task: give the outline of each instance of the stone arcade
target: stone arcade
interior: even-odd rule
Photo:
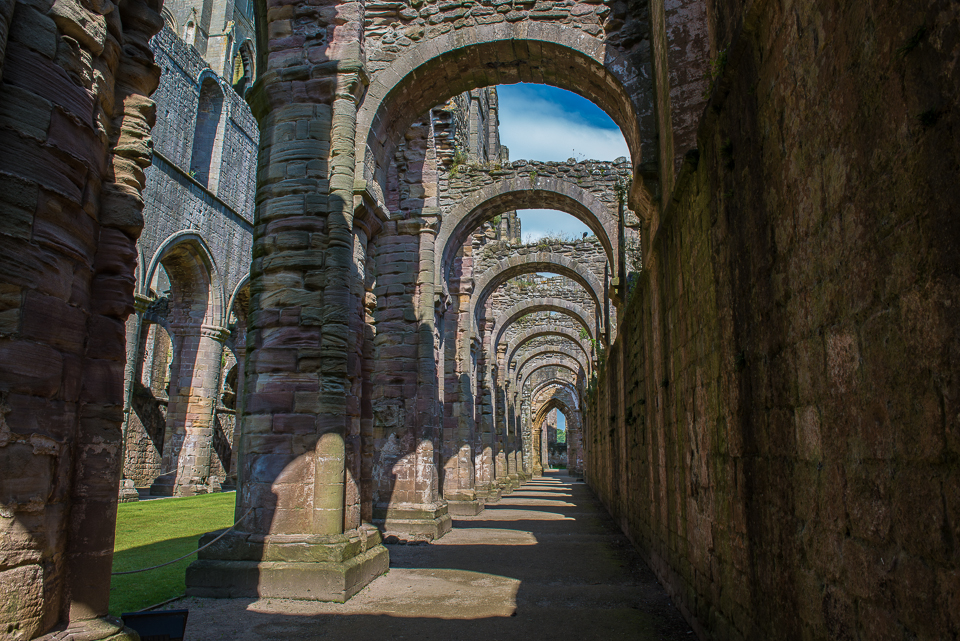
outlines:
[[[121,478],[173,495],[210,491],[236,477],[238,526],[189,568],[191,595],[347,600],[389,567],[382,535],[432,541],[451,529],[451,514],[474,515],[543,469],[547,415],[559,408],[569,420],[568,465],[582,473],[703,639],[934,639],[960,636],[960,217],[960,115],[960,7],[946,0],[913,3],[743,0],[283,2],[161,5],[155,0],[0,0],[0,634],[9,639],[135,639],[107,616],[115,518]],[[625,135],[631,159],[612,163],[511,163],[498,141],[496,86],[520,81],[555,85],[587,97],[610,115]],[[522,247],[515,209],[533,206],[559,209],[582,219],[594,236]],[[150,96],[179,85],[189,120],[171,126]],[[248,188],[257,143],[256,193]]]

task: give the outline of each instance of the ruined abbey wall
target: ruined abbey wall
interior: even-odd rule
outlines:
[[[224,79],[213,73],[201,54],[166,27],[150,41],[162,75],[155,96],[159,118],[153,130],[153,165],[146,170],[144,229],[136,245],[140,256],[136,314],[127,320],[128,348],[124,478],[138,488],[152,488],[155,493],[215,491],[232,476],[237,407],[224,405],[224,391],[237,395],[226,379],[244,352],[245,310],[234,309],[239,289],[246,283],[251,260],[256,160],[259,132],[249,108]],[[201,473],[194,484],[184,491],[175,482],[188,423],[202,425],[193,444]],[[239,380],[238,371],[232,371],[232,381]]]
[[[725,52],[698,130],[697,153],[688,155],[649,244],[642,275],[590,404],[586,429],[587,479],[687,613],[697,621],[702,638],[725,639],[947,639],[960,633],[957,542],[960,538],[957,464],[960,332],[957,313],[960,231],[956,214],[958,147],[958,9],[949,2],[925,2],[900,12],[891,3],[795,2],[788,11],[771,3],[731,2],[713,16],[716,41]]]

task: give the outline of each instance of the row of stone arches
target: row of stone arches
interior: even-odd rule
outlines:
[[[195,230],[181,230],[161,242],[149,258],[142,254],[136,297],[136,311],[127,322],[127,360],[124,435],[124,478],[155,495],[188,495],[213,491],[236,484],[236,458],[234,449],[239,428],[237,399],[241,399],[249,287],[246,277],[235,283],[227,281],[203,235]]]
[[[457,501],[479,507],[533,473],[534,453],[523,396],[543,383],[563,381],[581,390],[593,366],[583,349],[521,356],[514,399],[497,376],[499,354],[541,314],[558,314],[557,324],[602,344],[611,327],[610,281],[623,274],[624,207],[646,222],[664,150],[670,148],[655,112],[654,70],[643,22],[616,7],[611,16],[599,6],[577,15],[520,10],[509,19],[445,16],[394,56],[364,23],[363,12],[339,12],[303,3],[295,20],[259,8],[258,81],[248,95],[262,128],[246,337],[231,337],[229,315],[236,284],[224,286],[201,242],[183,237],[146,265],[128,345],[139,351],[142,336],[170,328],[171,387],[166,426],[177,423],[163,457],[174,467],[173,492],[190,493],[204,484],[212,431],[210,418],[223,374],[223,348],[229,341],[246,354],[235,393],[242,416],[237,471],[239,524],[191,568],[187,585],[198,594],[289,595],[289,570],[317,588],[309,598],[347,599],[386,566],[380,533],[429,538],[442,535]],[[459,92],[518,81],[539,82],[572,90],[596,102],[621,127],[630,149],[630,193],[606,200],[576,184],[522,169],[506,177],[499,200],[480,200],[460,217],[430,184],[452,185],[445,155],[418,150],[407,134],[416,120]],[[112,239],[128,251],[140,230],[142,171],[152,154],[144,139],[153,116],[147,96],[157,81],[145,44],[163,21],[142,2],[126,14],[149,17],[128,26],[115,96],[102,97],[119,141],[93,150],[114,165],[102,212],[93,206],[106,230],[89,246],[98,248],[94,283],[119,301],[108,316],[121,322],[130,312],[136,282],[132,260],[101,270]],[[557,287],[571,285],[571,301],[545,295],[525,311],[501,304],[528,274],[519,273],[471,301],[474,276],[485,273],[476,226],[533,203],[554,205],[583,219],[603,247],[605,269],[585,271],[567,265]],[[207,143],[222,136],[226,122],[218,82],[200,80],[195,152],[184,172],[212,198],[222,200],[224,175]],[[391,182],[399,152],[405,155],[404,170],[424,188],[398,205]],[[71,556],[95,559],[99,584],[109,585],[109,535]],[[119,383],[123,348],[115,339],[109,367],[83,355],[84,372],[101,368],[112,383]],[[148,293],[159,264],[171,285],[166,311]],[[78,618],[102,615],[102,593],[84,599]],[[58,598],[43,621],[74,610],[70,597]],[[97,400],[130,406],[106,384]],[[78,523],[91,508],[79,504],[69,511]],[[102,301],[84,302],[83,312],[105,308]],[[97,203],[101,184],[95,182],[89,202]],[[83,548],[87,540],[79,535],[69,543]],[[114,429],[122,419],[104,419]],[[396,26],[412,26],[401,15]],[[70,595],[81,585],[70,579]]]
[[[254,284],[272,282],[257,301],[261,309],[277,310],[278,316],[258,315],[250,328],[257,343],[266,335],[287,337],[256,349],[248,370],[249,403],[245,424],[269,425],[274,437],[289,444],[289,455],[267,452],[252,433],[244,435],[250,481],[242,486],[237,509],[253,514],[240,529],[269,536],[283,532],[339,532],[359,530],[369,521],[388,534],[432,538],[449,529],[449,512],[472,513],[542,467],[540,447],[534,451],[532,431],[552,409],[580,412],[583,391],[601,350],[611,337],[611,280],[625,281],[623,254],[629,216],[648,222],[658,163],[650,69],[640,46],[603,21],[599,37],[526,20],[431,36],[365,74],[343,66],[334,96],[332,78],[284,76],[283,64],[267,70],[252,99],[275,131],[301,131],[300,122],[323,121],[353,129],[353,154],[344,152],[345,139],[329,141],[339,149],[326,166],[333,176],[354,176],[350,181],[330,180],[325,220],[308,219],[313,206],[283,168],[309,163],[328,147],[324,140],[267,133],[263,152],[275,170],[259,187],[263,226],[253,253],[267,257],[252,274]],[[455,180],[437,147],[432,110],[460,91],[517,80],[544,82],[573,90],[601,105],[622,128],[632,154],[623,180],[596,190],[524,166],[467,168]],[[476,230],[519,207],[551,206],[583,219],[602,247],[600,269],[586,269],[571,257],[545,254],[522,261],[487,260]],[[525,276],[551,271],[577,292],[572,298],[542,295],[502,305]],[[304,512],[293,509],[300,483],[313,484],[314,509]],[[532,405],[531,395],[551,386],[568,395]],[[297,446],[298,429],[325,435],[309,447]],[[518,337],[544,322],[544,314],[554,331]],[[312,360],[310,347],[317,339],[326,360]],[[281,394],[280,379],[293,385],[293,395]],[[311,414],[302,398],[313,397]]]

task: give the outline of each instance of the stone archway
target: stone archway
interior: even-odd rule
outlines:
[[[526,330],[515,336],[509,344],[505,353],[506,358],[502,362],[501,373],[511,362],[525,343],[540,337],[554,337],[568,340],[579,346],[585,358],[590,359],[593,351],[582,337],[576,332],[567,328],[539,326]]]
[[[514,370],[516,375],[510,382],[516,385],[519,381],[519,375],[530,361],[547,356],[565,356],[578,363],[584,368],[585,373],[588,366],[580,360],[581,354],[572,349],[566,348],[560,345],[545,345],[543,346],[524,354]]]
[[[440,260],[437,266],[436,279],[446,287],[453,258],[470,233],[480,224],[505,211],[527,208],[543,208],[560,210],[573,216],[582,222],[597,236],[607,255],[608,264],[616,265],[615,254],[619,236],[617,203],[612,200],[616,179],[620,175],[613,163],[597,163],[610,179],[598,183],[593,190],[584,188],[573,179],[539,174],[534,164],[518,163],[518,168],[498,171],[479,168],[463,169],[465,186],[458,190],[453,206],[446,212],[437,235],[437,247]],[[475,183],[483,185],[478,189],[469,187]]]
[[[571,316],[582,326],[590,338],[594,338],[599,335],[595,330],[596,321],[594,316],[578,305],[559,298],[537,298],[518,303],[504,311],[494,322],[490,334],[490,348],[496,353],[502,337],[507,328],[514,322],[525,315],[541,311],[557,312]]]
[[[476,279],[471,305],[475,323],[492,291],[508,280],[517,276],[537,272],[549,272],[564,276],[576,282],[586,290],[599,310],[603,299],[603,286],[599,278],[591,271],[570,257],[548,252],[539,252],[532,254],[516,254],[499,262],[488,269]]]
[[[554,16],[547,22],[537,21],[535,13],[518,12],[517,21],[481,25],[476,17],[465,20],[474,23],[466,29],[431,28],[422,42],[412,42],[402,54],[374,69],[357,126],[356,147],[357,177],[383,184],[385,177],[383,160],[390,158],[398,140],[418,115],[454,95],[476,87],[525,82],[549,84],[578,93],[601,107],[620,127],[629,146],[635,169],[645,164],[656,168],[655,127],[653,117],[653,90],[648,48],[641,44],[642,35],[648,28],[640,16],[623,15],[632,33],[624,41],[611,32],[599,37],[606,23],[622,30],[624,21],[605,23],[595,9],[581,17],[598,36],[562,24],[567,20],[580,23],[581,18]],[[376,37],[367,45],[377,50]],[[396,20],[396,27],[403,29],[402,19]]]
[[[181,232],[171,237],[158,248],[146,273],[146,283],[156,280],[157,270],[162,268],[169,279],[171,293],[167,318],[173,344],[173,353],[160,476],[155,479],[151,488],[151,494],[180,496],[206,492],[219,488],[222,472],[211,477],[211,462],[216,453],[213,447],[213,437],[221,379],[221,357],[228,332],[222,327],[224,302],[217,265],[202,236],[192,232]]]

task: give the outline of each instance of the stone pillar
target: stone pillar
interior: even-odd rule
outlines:
[[[518,411],[516,405],[512,404],[508,409],[504,442],[505,462],[505,470],[506,472],[505,481],[510,492],[519,487],[520,483],[517,465],[517,415]],[[507,493],[506,487],[503,493]]]
[[[531,462],[531,474],[535,477],[540,477],[543,475],[544,463],[547,459],[546,450],[547,452],[546,419],[538,426],[531,426],[531,449],[532,453]]]
[[[137,238],[142,227],[143,169],[150,163],[149,130],[153,123],[153,104],[147,97],[156,87],[159,74],[146,41],[163,25],[158,15],[140,0],[86,6],[73,0],[35,5],[0,0],[0,104],[0,317],[0,534],[4,560],[0,576],[0,629],[6,638],[31,639],[55,631],[60,640],[137,639],[108,613],[118,488],[122,460],[123,374],[125,359],[125,320],[132,311]]]
[[[239,485],[238,475],[242,456],[242,417],[245,398],[245,389],[246,377],[245,372],[247,345],[247,326],[249,318],[249,285],[241,290],[242,295],[238,295],[233,305],[232,313],[237,317],[231,333],[231,340],[236,361],[237,375],[234,391],[235,395],[234,410],[234,432],[232,442],[232,452],[226,481],[223,485],[223,489],[236,489]]]
[[[484,412],[480,414],[478,441],[479,445],[477,449],[475,462],[476,472],[477,494],[486,502],[494,502],[500,499],[501,493],[498,485],[495,466],[496,438],[496,413],[494,405],[490,412]],[[487,377],[487,386],[493,388],[493,393],[496,394],[497,382],[495,378]]]
[[[374,384],[375,466],[379,471],[374,494],[373,520],[386,534],[408,539],[433,539],[441,537],[450,529],[452,522],[446,502],[439,494],[439,459],[440,429],[439,385],[435,339],[434,288],[434,247],[438,214],[435,209],[423,208],[407,219],[385,224],[378,260],[382,273],[378,274],[378,306],[383,308],[377,330],[383,340],[378,347],[378,367]]]
[[[531,444],[530,431],[530,410],[528,401],[524,401],[521,407],[521,411],[517,415],[517,422],[515,434],[515,449],[514,453],[517,473],[518,485],[532,478],[532,476],[529,471],[529,452]]]
[[[220,389],[222,356],[225,342],[230,332],[224,328],[203,325],[199,328],[175,328],[176,346],[161,467],[165,474],[159,477],[151,487],[151,494],[167,496],[187,496],[208,492],[209,468],[216,408]]]
[[[267,68],[249,94],[261,126],[257,219],[254,236],[249,333],[250,350],[243,412],[242,447],[236,530],[205,551],[187,570],[187,594],[198,596],[287,598],[343,602],[388,569],[388,555],[375,528],[345,523],[346,434],[360,414],[360,400],[352,394],[350,364],[354,365],[350,326],[355,278],[354,189],[356,113],[365,75],[361,49],[363,9],[358,2],[342,2],[332,6],[299,5],[296,21],[287,4],[269,12]]]
[[[471,414],[463,411],[465,404],[461,401],[455,404],[454,416],[455,426],[442,448],[444,474],[443,497],[446,501],[449,514],[473,516],[480,513],[484,507],[484,499],[478,495],[476,484],[477,480],[474,457],[475,426]],[[420,301],[420,328],[421,342],[419,355],[422,363],[420,389],[427,383],[427,389],[431,389],[430,376],[436,381],[438,373],[433,352],[428,355],[426,347],[433,347],[433,338],[431,333],[429,345],[425,343],[426,337],[425,328],[429,328],[435,333],[433,300],[435,296],[436,231],[439,226],[439,210],[425,210],[421,213],[425,223],[421,230],[419,283],[421,288]],[[459,389],[458,396],[466,396],[463,389]],[[443,433],[438,424],[437,434]]]
[[[150,300],[136,293],[134,299],[135,313],[130,315],[126,321],[126,362],[124,370],[124,388],[123,393],[124,403],[123,412],[122,437],[124,464],[128,460],[127,437],[133,400],[134,384],[140,380],[142,373],[142,360],[141,353],[144,347],[144,327],[142,315],[150,304]],[[135,488],[135,483],[131,480],[126,479],[121,472],[121,479],[118,496],[120,502],[134,502],[139,500],[139,494]]]
[[[508,479],[509,472],[507,462],[508,434],[508,428],[510,413],[512,411],[510,399],[512,395],[511,391],[507,389],[505,395],[508,400],[505,402],[504,412],[496,417],[496,428],[495,437],[496,441],[495,464],[495,468],[496,482],[501,494],[507,494],[512,491]]]
[[[0,77],[2,77],[3,66],[10,25],[16,4],[16,0],[0,0]]]

